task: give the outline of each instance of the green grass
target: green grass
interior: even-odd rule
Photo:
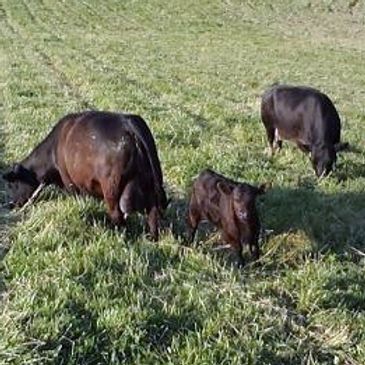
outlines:
[[[149,124],[156,138],[168,191],[175,198],[168,212],[162,239],[158,244],[151,244],[143,235],[143,218],[136,216],[131,218],[126,232],[109,229],[103,204],[87,198],[73,198],[51,188],[44,192],[40,200],[23,213],[0,212],[0,364],[7,364],[329,364],[365,364],[365,258],[365,155],[364,147],[365,125],[365,3],[361,1],[274,1],[161,1],[104,1],[0,0],[0,169],[23,157],[46,135],[57,120],[66,113],[87,108],[123,110],[141,114]],[[262,243],[264,255],[259,266],[249,264],[241,271],[231,265],[228,252],[215,249],[220,236],[209,228],[199,232],[200,247],[182,247],[186,195],[193,177],[207,166],[233,178],[256,184],[270,180],[274,187],[258,202],[263,225],[274,232]],[[325,180],[317,181],[306,156],[286,142],[281,154],[270,160],[264,153],[266,142],[259,114],[260,94],[274,82],[311,85],[324,91],[334,100],[343,121],[343,138],[359,150],[340,155],[337,172]],[[5,202],[4,186],[1,182],[0,201]]]

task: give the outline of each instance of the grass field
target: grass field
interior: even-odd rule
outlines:
[[[126,232],[108,228],[103,204],[87,198],[75,198],[49,187],[38,202],[21,213],[0,210],[0,364],[290,364],[365,365],[365,5],[364,1],[330,0],[267,1],[209,0],[94,1],[0,0],[0,169],[24,157],[44,137],[59,118],[69,112],[90,108],[127,111],[141,114],[150,125],[157,142],[168,191],[174,200],[168,211],[161,242],[153,245],[143,236],[143,217],[132,216]],[[311,85],[325,91],[335,103],[343,122],[343,138],[359,151],[340,154],[337,171],[327,179],[317,181],[307,158],[287,142],[281,154],[270,160],[265,153],[266,142],[259,115],[260,95],[273,82]],[[263,225],[274,232],[262,242],[263,256],[259,265],[248,264],[241,270],[230,264],[229,251],[216,249],[220,245],[218,233],[206,226],[198,233],[199,247],[183,247],[185,201],[192,178],[207,166],[233,178],[256,184],[271,180],[273,187],[258,203]],[[4,185],[1,181],[0,200],[5,201]]]

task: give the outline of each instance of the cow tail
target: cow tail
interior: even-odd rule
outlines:
[[[167,206],[167,200],[165,192],[163,186],[163,177],[160,163],[155,142],[150,130],[143,118],[137,115],[127,115],[126,120],[128,128],[138,139],[142,144],[146,152],[153,176],[154,184],[154,189],[156,194],[158,198],[159,207],[164,210]]]

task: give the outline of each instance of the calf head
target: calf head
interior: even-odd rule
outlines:
[[[27,169],[20,164],[15,164],[10,171],[3,174],[3,178],[7,183],[10,196],[10,200],[8,204],[10,208],[23,206],[28,200],[39,185],[40,184],[36,177],[35,173]]]
[[[325,145],[321,146],[315,146],[311,153],[311,159],[313,167],[317,176],[320,177],[328,175],[333,169],[334,165],[336,161],[336,153],[335,149],[333,145]]]
[[[218,190],[229,199],[232,207],[234,216],[236,220],[240,226],[248,226],[254,229],[257,224],[257,216],[255,202],[258,195],[265,193],[269,185],[263,184],[258,187],[255,187],[248,184],[239,184],[234,186],[227,184],[224,182],[219,182],[217,185]]]

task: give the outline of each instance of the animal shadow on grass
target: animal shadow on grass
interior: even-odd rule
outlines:
[[[81,218],[91,225],[97,224],[106,229],[118,230],[120,233],[124,233],[127,242],[135,243],[145,235],[148,236],[147,215],[135,212],[129,215],[124,226],[117,226],[111,222],[107,214],[106,208],[103,201],[99,201],[99,205],[95,209],[95,205],[89,206],[81,212]],[[181,213],[180,208],[185,204],[181,201],[173,198],[167,209],[160,220],[160,239],[165,231],[171,230],[176,238],[180,237],[183,233],[184,228],[180,227],[180,223],[176,224],[179,219],[178,217]]]
[[[125,235],[126,242],[134,242],[141,238],[144,234],[148,234],[147,230],[146,221],[146,216],[135,212],[128,217],[124,226],[118,226],[113,223],[108,216],[106,210],[105,206],[103,202],[100,203],[100,208],[95,209],[94,207],[90,209],[87,208],[82,211],[81,215],[81,219],[85,220],[87,224],[92,225],[98,224],[102,227],[107,230],[116,230],[120,233]]]
[[[105,353],[113,351],[113,344],[107,330],[98,324],[97,317],[95,314],[85,307],[84,303],[79,302],[76,300],[69,300],[65,305],[63,309],[64,315],[69,317],[70,321],[63,326],[59,331],[59,335],[49,339],[41,346],[37,344],[33,350],[37,352],[42,356],[44,353],[48,353],[50,350],[57,351],[57,356],[54,363],[59,364],[68,364],[73,360],[77,363],[107,364]],[[75,342],[81,342],[82,352],[78,351],[75,352]],[[88,337],[94,340],[89,344],[86,342]]]
[[[195,246],[202,242],[206,241],[211,233],[215,231],[214,226],[210,223],[205,221],[200,223],[193,243],[188,243],[188,235],[187,216],[189,201],[189,196],[184,197],[174,197],[171,202],[168,211],[167,209],[166,217],[165,221],[168,222],[169,228],[174,238],[181,243],[186,246]]]
[[[186,242],[186,218],[187,210],[188,198],[176,196],[173,196],[165,214],[165,224],[165,229],[169,229],[175,239],[182,242]]]
[[[102,363],[108,364],[110,360],[106,354],[111,354],[121,362],[133,362],[136,352],[136,348],[144,349],[149,348],[163,356],[168,353],[171,344],[175,338],[201,329],[203,325],[203,316],[198,307],[188,303],[184,299],[177,313],[170,313],[166,306],[171,296],[175,298],[175,294],[168,289],[163,301],[159,298],[145,295],[135,300],[143,300],[142,306],[150,310],[136,314],[135,325],[131,324],[125,325],[133,327],[128,331],[122,326],[119,333],[110,333],[98,323],[96,314],[86,309],[85,304],[71,301],[66,306],[63,312],[69,312],[70,322],[64,325],[61,338],[50,340],[42,350],[56,349],[58,344],[62,346],[57,363],[69,363],[71,356],[82,356],[78,360],[83,363]],[[93,296],[100,272],[108,271],[119,285],[104,287],[104,292],[110,302],[116,299],[120,300],[124,287],[133,284],[133,290],[146,293],[146,288],[160,287],[160,281],[165,279],[163,272],[169,267],[175,267],[180,265],[180,259],[178,255],[172,255],[166,248],[155,245],[136,245],[136,250],[140,251],[141,258],[140,267],[143,267],[143,272],[135,276],[131,275],[126,263],[115,257],[113,259],[94,257],[94,269],[79,278],[79,283]],[[95,351],[84,348],[82,354],[73,354],[72,341],[91,336],[94,340],[92,344]],[[133,332],[143,333],[143,337],[133,336]],[[125,339],[118,349],[118,345],[120,336]],[[98,358],[101,353],[105,354],[105,358]]]
[[[339,181],[354,180],[358,178],[365,177],[365,163],[363,162],[357,162],[349,160],[347,161],[339,164],[337,170],[335,174]]]
[[[188,237],[187,214],[189,202],[189,196],[175,196],[172,200],[166,214],[166,222],[169,222],[169,230],[173,236],[179,243],[182,249],[187,249],[199,250],[208,256],[210,256],[222,265],[230,264],[237,265],[238,257],[232,249],[231,246],[222,240],[220,231],[211,223],[207,221],[200,222],[193,243],[189,242]],[[250,255],[246,256],[247,247],[244,247],[244,258],[247,263],[251,261]]]
[[[348,254],[351,246],[363,251],[365,248],[365,192],[351,192],[327,194],[319,191],[315,186],[310,187],[289,188],[273,187],[268,193],[265,198],[262,220],[268,228],[272,229],[275,236],[287,232],[303,231],[313,244],[312,253],[331,251],[343,257]]]
[[[58,352],[54,363],[61,364],[77,363],[84,364],[109,364],[116,361],[122,363],[133,363],[137,356],[143,352],[146,347],[162,356],[167,355],[173,339],[201,329],[203,324],[199,311],[194,307],[190,305],[179,310],[179,314],[168,314],[164,309],[164,304],[156,301],[148,304],[153,310],[148,311],[148,317],[139,319],[135,324],[136,337],[132,335],[131,329],[126,331],[123,327],[118,331],[121,333],[110,333],[108,329],[98,323],[98,316],[87,308],[84,303],[73,300],[69,300],[62,311],[71,319],[59,330],[59,335],[47,340],[42,346],[36,345],[33,350],[42,355],[52,350]],[[143,337],[139,338],[137,332],[145,333]],[[83,350],[77,350],[77,346]]]
[[[327,278],[327,281],[324,286],[324,290],[326,290],[326,294],[318,304],[325,309],[331,309],[341,307],[345,308],[350,311],[363,312],[365,309],[365,282],[363,276],[363,272],[355,269],[351,270],[345,270]]]
[[[201,329],[203,325],[202,314],[198,311],[196,307],[190,304],[180,309],[178,314],[170,314],[163,308],[165,304],[156,301],[151,304],[153,308],[143,326],[145,330],[145,335],[141,342],[147,347],[152,346],[153,350],[162,354],[167,351],[171,345],[174,338],[186,335],[191,332],[195,333]]]

